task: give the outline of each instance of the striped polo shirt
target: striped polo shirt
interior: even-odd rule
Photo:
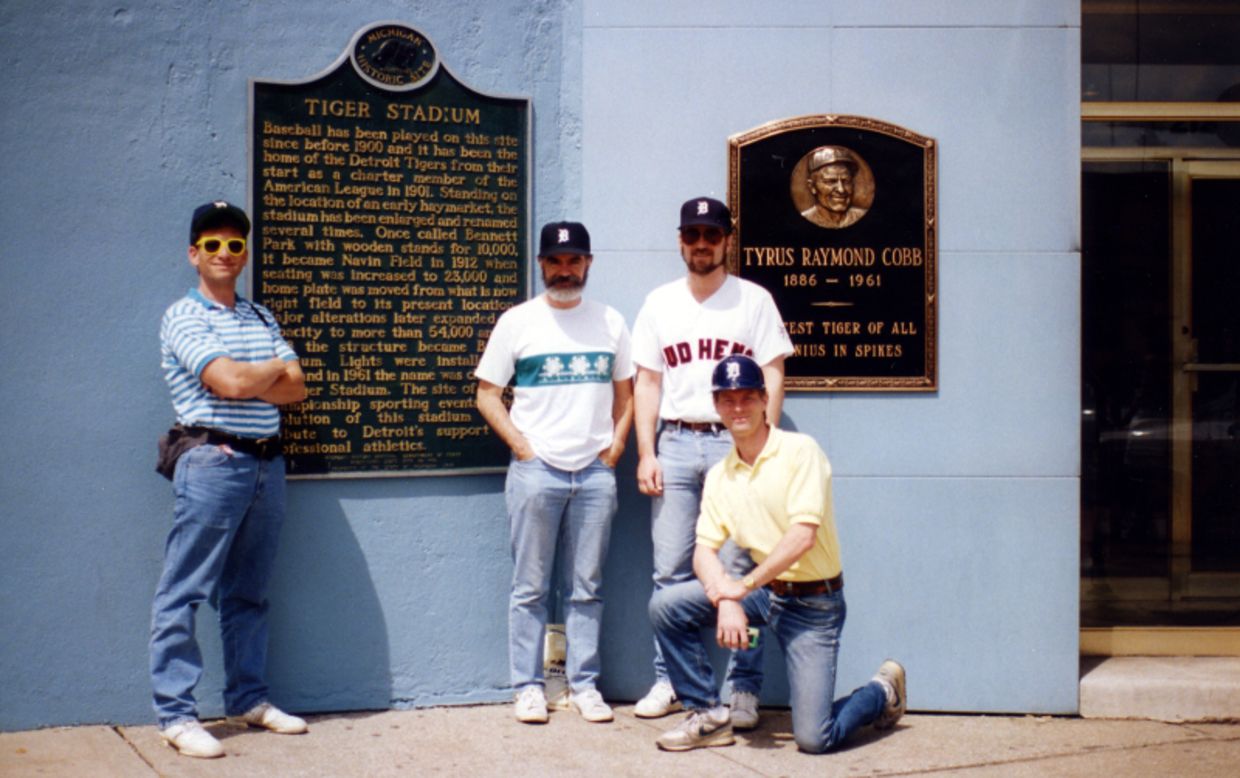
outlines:
[[[258,399],[224,399],[210,392],[199,378],[210,361],[220,357],[229,357],[238,362],[262,362],[277,356],[286,361],[297,360],[297,355],[280,334],[279,327],[270,311],[239,296],[233,309],[209,300],[196,289],[191,291],[167,309],[161,324],[161,365],[170,388],[177,421],[185,425],[207,427],[243,437],[261,438],[279,434],[280,413],[276,406]]]

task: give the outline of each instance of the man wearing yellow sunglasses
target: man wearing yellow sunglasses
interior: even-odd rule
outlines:
[[[236,295],[235,284],[246,264],[250,222],[242,208],[218,200],[195,209],[191,221],[189,263],[198,271],[199,283],[165,312],[161,329],[162,366],[178,421],[171,433],[183,446],[172,473],[176,499],[174,520],[166,543],[162,575],[154,598],[150,644],[150,663],[155,709],[164,740],[184,756],[222,757],[221,743],[199,723],[193,690],[202,674],[202,660],[195,637],[194,617],[197,607],[210,598],[219,613],[226,675],[225,711],[232,722],[285,734],[306,732],[306,722],[271,705],[264,679],[267,644],[267,589],[285,509],[285,468],[281,454],[279,405],[301,401],[307,394],[297,355],[283,338],[270,310]]]

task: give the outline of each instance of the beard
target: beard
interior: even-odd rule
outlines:
[[[689,251],[688,256],[684,257],[684,261],[689,272],[698,275],[709,275],[726,262],[726,255],[717,262],[715,262],[714,252],[698,254]]]
[[[588,276],[588,269],[580,280],[570,274],[548,278],[544,273],[544,284],[546,288],[546,293],[549,298],[557,302],[564,303],[574,302],[581,298]]]

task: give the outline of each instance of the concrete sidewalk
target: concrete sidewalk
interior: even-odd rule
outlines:
[[[615,723],[591,725],[570,712],[553,712],[550,724],[531,726],[515,722],[509,704],[311,716],[309,735],[280,736],[214,722],[207,726],[223,741],[228,756],[214,760],[185,759],[163,744],[154,726],[124,727],[88,726],[0,734],[0,776],[213,776],[395,776],[422,775],[493,776],[689,776],[912,775],[1011,776],[1232,776],[1240,774],[1240,724],[1187,724],[1025,716],[907,715],[889,734],[867,732],[847,749],[824,757],[800,754],[792,743],[787,710],[764,710],[761,728],[752,733],[739,733],[737,745],[679,753],[658,752],[654,737],[679,721],[683,713],[653,721],[634,718],[631,706],[619,706]]]

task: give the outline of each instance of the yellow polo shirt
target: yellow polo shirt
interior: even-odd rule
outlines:
[[[793,523],[814,524],[818,527],[814,546],[788,569],[778,576],[780,580],[800,582],[830,579],[842,572],[838,541],[833,514],[830,462],[817,442],[807,435],[772,428],[767,442],[752,466],[742,462],[734,447],[727,457],[710,469],[704,484],[701,511],[696,528],[697,542],[717,550],[730,538],[761,564],[776,546]]]

